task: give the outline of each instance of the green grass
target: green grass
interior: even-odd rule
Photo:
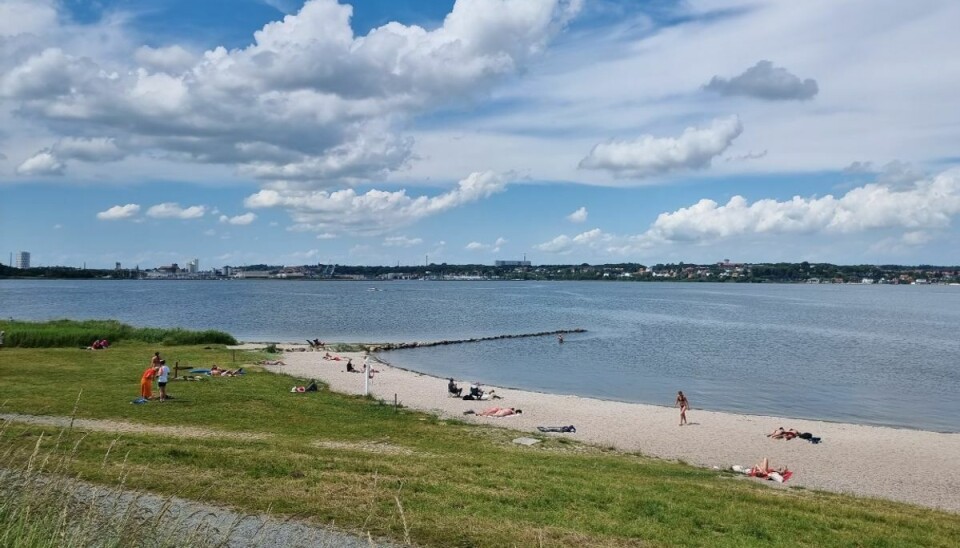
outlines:
[[[215,330],[193,331],[176,328],[137,328],[112,320],[85,320],[81,321],[63,319],[44,322],[31,322],[8,320],[0,320],[0,330],[5,331],[5,345],[9,347],[40,348],[65,347],[73,346],[87,347],[95,340],[105,339],[113,343],[120,341],[135,341],[166,345],[237,344],[236,340],[229,334]]]
[[[150,433],[69,432],[58,450],[52,447],[58,428],[13,424],[0,433],[0,445],[14,462],[26,462],[42,433],[51,440],[40,445],[51,456],[69,450],[85,434],[65,469],[90,481],[113,485],[124,472],[130,484],[158,493],[229,505],[246,512],[267,512],[428,546],[536,546],[541,545],[652,546],[954,546],[960,535],[960,516],[898,503],[798,489],[774,489],[719,472],[547,438],[537,446],[523,447],[509,442],[518,432],[445,420],[369,399],[322,392],[292,395],[288,388],[307,381],[250,369],[246,376],[169,384],[174,401],[136,406],[129,403],[138,393],[138,379],[154,350],[152,345],[125,342],[102,353],[62,348],[0,350],[0,404],[3,412],[70,416],[79,390],[83,390],[76,417],[120,420],[145,425],[181,425],[218,431],[260,433],[263,439],[173,438]],[[160,349],[168,363],[238,366],[264,356],[193,345]]]

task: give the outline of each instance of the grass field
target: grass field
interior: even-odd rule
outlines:
[[[531,448],[510,443],[519,434],[505,429],[447,421],[373,400],[330,393],[290,394],[290,386],[307,381],[269,373],[247,365],[247,376],[170,383],[174,401],[134,405],[140,375],[155,349],[169,362],[208,367],[214,363],[232,367],[251,363],[264,356],[202,345],[166,347],[122,341],[105,351],[89,351],[72,348],[6,348],[0,351],[0,413],[70,416],[75,407],[78,419],[106,419],[136,426],[124,434],[78,427],[61,435],[58,427],[7,423],[0,434],[0,467],[24,466],[43,434],[38,457],[54,460],[69,450],[63,471],[90,481],[113,485],[126,475],[127,485],[163,494],[229,505],[246,512],[267,512],[372,535],[429,546],[729,546],[766,545],[797,546],[955,546],[960,536],[960,516],[897,503],[797,489],[774,489],[726,473],[611,451],[549,437]],[[180,437],[148,431],[151,425],[208,430],[209,436]]]

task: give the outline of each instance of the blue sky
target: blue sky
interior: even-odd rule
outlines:
[[[112,267],[115,262],[146,268],[198,258],[202,268],[250,264],[375,264],[482,263],[526,257],[536,264],[626,262],[803,261],[845,263],[958,264],[956,219],[960,212],[960,62],[953,30],[960,6],[950,1],[872,1],[830,2],[542,0],[393,1],[275,0],[0,0],[0,263],[21,249],[32,253],[34,264]]]

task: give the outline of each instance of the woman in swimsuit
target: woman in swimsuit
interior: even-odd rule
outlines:
[[[675,404],[675,407],[680,406],[680,427],[687,423],[686,412],[689,407],[688,401],[686,397],[682,391],[678,391],[678,393]]]

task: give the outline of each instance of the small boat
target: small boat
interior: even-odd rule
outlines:
[[[368,291],[382,291],[382,289],[375,287],[371,287],[366,290]]]

